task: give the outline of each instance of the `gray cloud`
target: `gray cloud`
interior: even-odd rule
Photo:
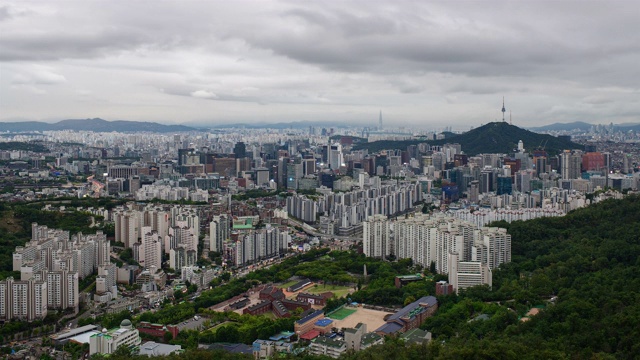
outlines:
[[[209,119],[208,112],[215,112],[221,121],[247,121],[328,120],[348,114],[354,122],[375,121],[378,108],[397,119],[397,124],[425,124],[425,113],[435,124],[442,121],[467,127],[469,121],[486,122],[498,117],[503,94],[516,115],[534,123],[581,120],[637,121],[640,68],[640,26],[635,2],[541,2],[537,1],[447,2],[415,1],[381,2],[362,1],[336,2],[241,1],[237,2],[78,2],[68,7],[60,3],[8,1],[0,10],[0,96],[14,100],[3,102],[1,111],[6,118],[42,118],[46,116],[97,116],[151,120],[162,118],[177,121]],[[29,95],[40,94],[37,107],[29,106]]]

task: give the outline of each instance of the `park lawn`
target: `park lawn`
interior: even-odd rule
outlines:
[[[334,293],[334,297],[340,298],[345,296],[351,292],[352,288],[348,286],[332,285],[325,285],[319,284],[316,286],[312,286],[305,290],[305,292],[315,294],[319,294],[327,292],[331,292]]]

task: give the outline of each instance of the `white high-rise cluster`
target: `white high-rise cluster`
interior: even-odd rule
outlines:
[[[505,229],[492,227],[479,227],[472,223],[456,219],[441,213],[432,215],[420,214],[410,218],[390,221],[384,216],[380,215],[369,217],[363,226],[363,248],[365,255],[373,257],[386,258],[393,255],[398,259],[411,258],[414,264],[418,264],[424,267],[429,267],[433,263],[437,272],[447,274],[453,269],[471,269],[474,265],[466,266],[467,262],[486,267],[484,271],[485,277],[490,277],[490,270],[496,268],[501,264],[511,262],[511,237]],[[452,259],[451,254],[457,254]],[[450,262],[456,260],[456,265]]]
[[[85,235],[81,233],[70,236],[68,231],[53,229],[33,223],[32,228],[32,239],[23,247],[16,247],[13,257],[13,270],[21,273],[21,282],[33,281],[28,286],[28,300],[30,308],[34,309],[33,300],[38,304],[46,304],[49,309],[77,309],[79,305],[79,280],[89,276],[94,273],[100,268],[109,268],[111,247],[106,235],[99,231],[95,234]],[[115,281],[111,282],[107,281],[102,283],[105,291],[112,291],[111,286],[115,285]],[[44,298],[37,296],[46,291]],[[34,319],[29,315],[25,315],[27,319]],[[9,285],[5,284],[7,291],[9,291]],[[101,277],[109,272],[105,270]],[[22,314],[14,312],[6,314]]]
[[[160,269],[162,264],[162,254],[169,254],[170,267],[179,270],[184,266],[191,266],[195,264],[198,258],[198,245],[200,230],[200,218],[195,208],[186,206],[170,206],[148,205],[137,210],[122,207],[115,209],[113,216],[115,223],[116,242],[123,242],[125,248],[133,249],[134,258],[144,267]]]

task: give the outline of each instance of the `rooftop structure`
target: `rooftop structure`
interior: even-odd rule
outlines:
[[[423,323],[425,319],[433,314],[437,310],[438,304],[437,299],[432,296],[425,296],[406,306],[388,318],[386,323],[374,331],[381,335],[387,335],[399,332],[405,332],[411,329],[417,328]]]
[[[84,325],[86,326],[79,327],[75,329],[70,330],[61,332],[50,336],[53,341],[57,343],[61,343],[66,341],[76,336],[93,331],[99,328],[95,325]]]
[[[296,292],[303,289],[311,284],[312,284],[311,280],[304,278],[306,279],[303,279],[297,283],[287,288],[287,291],[292,292]]]
[[[425,342],[429,342],[431,339],[431,333],[417,328],[416,329],[412,329],[403,334],[401,337],[403,339],[409,344],[421,344]]]
[[[140,347],[139,355],[146,355],[150,357],[155,356],[160,356],[169,355],[175,353],[179,353],[183,351],[180,345],[173,345],[157,343],[152,341],[148,341],[141,346]]]

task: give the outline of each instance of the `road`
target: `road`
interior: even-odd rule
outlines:
[[[333,239],[341,240],[346,241],[359,241],[362,239],[361,236],[343,236],[327,234],[321,233],[317,231],[308,229],[308,228],[304,223],[294,219],[288,217],[287,221],[291,224],[299,226],[303,229],[303,231],[309,235],[315,236],[321,238],[322,240]]]

